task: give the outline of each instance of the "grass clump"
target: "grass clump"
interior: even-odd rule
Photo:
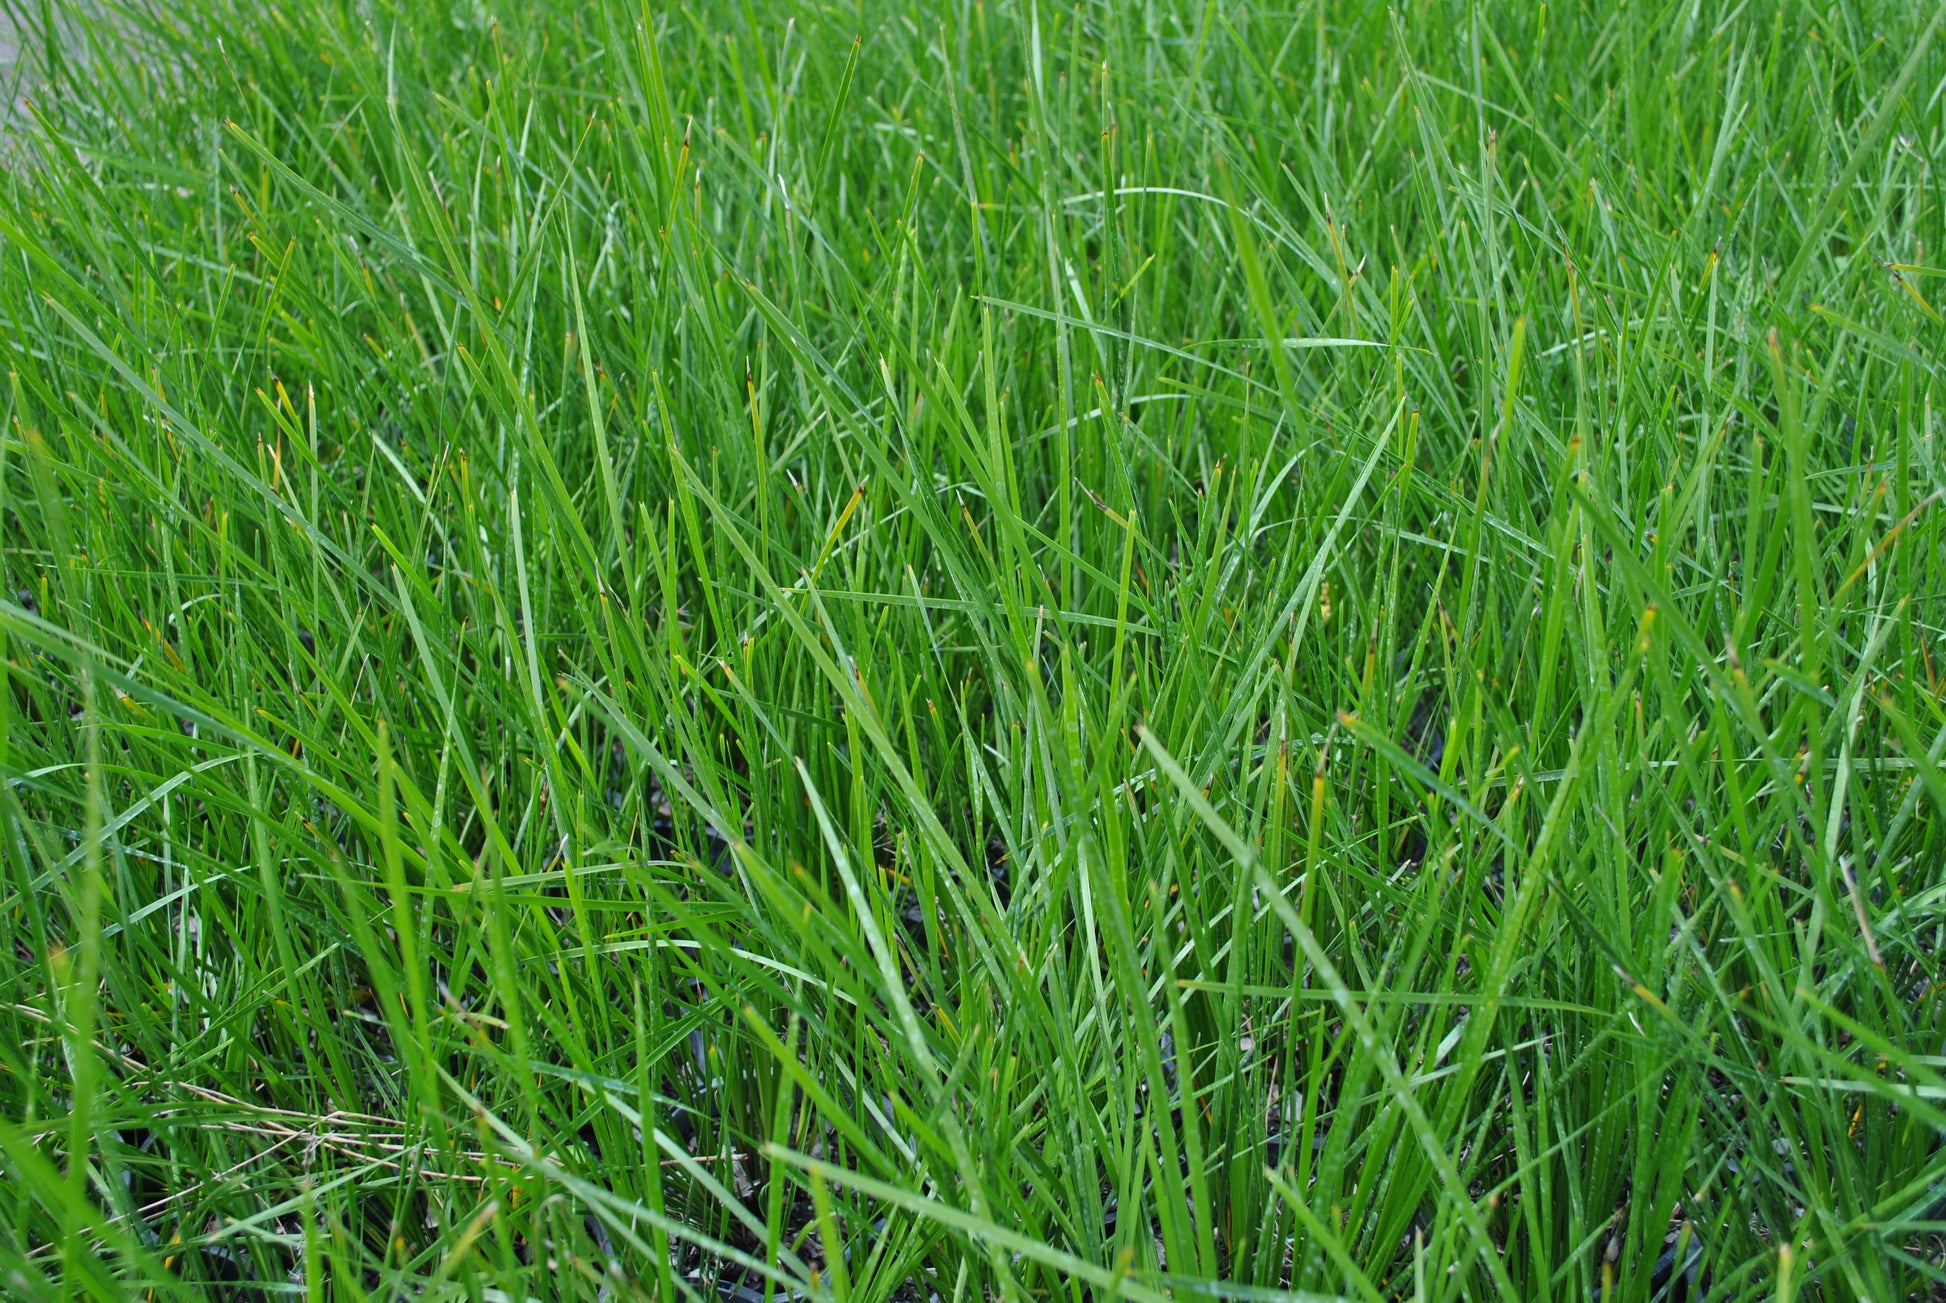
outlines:
[[[15,7],[22,99],[0,139],[0,349],[4,349],[0,1062],[0,1291],[11,1297],[926,1299],[1923,1297],[1946,1280],[1942,635],[1944,9],[1911,3],[1354,4],[633,0],[106,0]]]

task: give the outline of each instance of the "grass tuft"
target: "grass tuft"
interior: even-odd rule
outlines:
[[[0,144],[0,842],[0,1293],[10,1298],[917,1300],[1946,1298],[1946,638],[1945,6],[1860,0],[1594,4],[704,0],[6,0]]]

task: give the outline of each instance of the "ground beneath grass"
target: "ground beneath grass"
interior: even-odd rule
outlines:
[[[1578,4],[1018,0],[523,0],[112,0],[1,5],[11,110],[0,149],[0,667],[0,1292],[9,1298],[966,1300],[1921,1298],[1946,1291],[1946,771],[1946,320],[1946,7],[1857,0]]]

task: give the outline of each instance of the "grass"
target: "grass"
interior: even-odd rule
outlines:
[[[10,1298],[935,1299],[1903,1299],[1946,1291],[1946,834],[1946,390],[1946,9],[1930,0],[1240,5],[1236,0],[690,0],[8,0],[25,96],[0,135],[1,538],[0,759],[0,1291]]]

